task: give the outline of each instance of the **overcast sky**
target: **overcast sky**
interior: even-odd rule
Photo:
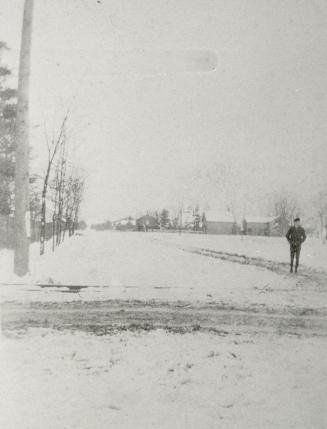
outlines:
[[[300,190],[304,198],[319,186],[326,175],[327,145],[327,3],[323,0],[178,0],[35,0],[32,61],[31,106],[33,169],[41,168],[45,148],[43,129],[45,123],[49,130],[69,107],[71,114],[72,141],[78,148],[76,158],[88,174],[83,215],[92,221],[132,214],[147,209],[177,206],[181,201],[207,203],[213,208],[225,209],[226,204],[215,186],[207,184],[214,181],[221,164],[229,168],[230,193],[249,200],[245,211],[257,211],[256,200],[262,201],[271,192],[287,189]],[[12,51],[5,58],[17,74],[23,0],[0,0],[0,40],[7,42]]]

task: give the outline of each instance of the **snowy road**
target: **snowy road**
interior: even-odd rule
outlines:
[[[107,332],[111,326],[147,328],[191,329],[195,326],[204,330],[244,331],[244,329],[259,331],[266,330],[282,333],[306,333],[327,335],[327,290],[325,282],[313,281],[302,273],[296,276],[287,273],[282,263],[274,262],[272,266],[262,258],[241,258],[233,256],[233,262],[228,260],[229,255],[210,251],[203,252],[202,248],[184,247],[189,237],[178,236],[166,238],[167,234],[103,232],[99,233],[90,232],[66,241],[53,255],[50,251],[43,259],[35,255],[33,261],[34,268],[31,278],[48,286],[43,288],[33,285],[2,287],[2,329],[20,329],[27,326],[36,327],[46,326],[59,328],[78,329],[88,332]],[[75,289],[56,286],[52,283],[82,287]],[[207,238],[212,247],[212,236],[203,236],[201,242]]]
[[[327,306],[327,288],[325,282],[315,283],[300,275],[296,276],[283,272],[275,272],[267,268],[248,264],[237,263],[188,252],[181,249],[189,238],[166,234],[103,232],[97,233],[89,232],[84,235],[67,240],[53,255],[50,251],[44,258],[39,258],[37,247],[32,250],[31,277],[25,281],[32,282],[49,283],[49,278],[56,283],[94,286],[98,287],[82,289],[78,294],[63,294],[52,288],[40,290],[29,285],[25,287],[1,287],[1,301],[16,299],[30,301],[109,300],[107,299],[140,300],[222,302],[226,304],[248,306],[255,304],[272,308],[284,306],[307,309],[320,309]],[[203,236],[200,245],[213,243],[213,236]]]

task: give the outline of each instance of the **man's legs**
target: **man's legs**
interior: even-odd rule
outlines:
[[[300,256],[301,246],[297,246],[296,249],[296,253],[295,251],[296,257],[295,271],[296,273],[299,265],[299,260]]]
[[[295,250],[294,246],[291,245],[290,248],[290,272],[293,272],[293,265],[295,254]]]

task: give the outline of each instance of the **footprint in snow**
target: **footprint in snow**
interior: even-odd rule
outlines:
[[[109,409],[116,410],[117,411],[121,409],[121,408],[113,404],[109,404],[108,407]]]

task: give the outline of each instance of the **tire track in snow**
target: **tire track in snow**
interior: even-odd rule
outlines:
[[[247,306],[236,306],[225,304],[210,303],[170,302],[153,301],[145,302],[137,300],[111,300],[107,301],[43,302],[26,303],[8,302],[3,304],[1,309],[2,331],[21,330],[41,327],[62,330],[83,331],[99,335],[103,335],[124,330],[143,330],[164,329],[174,332],[182,333],[194,331],[211,331],[219,333],[270,332],[281,334],[312,335],[327,335],[327,309],[318,310],[308,309],[286,308],[271,309],[261,305]]]
[[[190,247],[180,247],[181,250],[191,253],[197,254],[244,265],[249,265],[267,269],[281,275],[290,275],[289,270],[289,264],[287,263],[269,260],[257,257],[251,257],[244,255],[213,250],[204,248]],[[294,274],[302,283],[313,282],[319,288],[326,290],[327,288],[327,272],[317,270],[304,266],[300,266],[298,274]]]

